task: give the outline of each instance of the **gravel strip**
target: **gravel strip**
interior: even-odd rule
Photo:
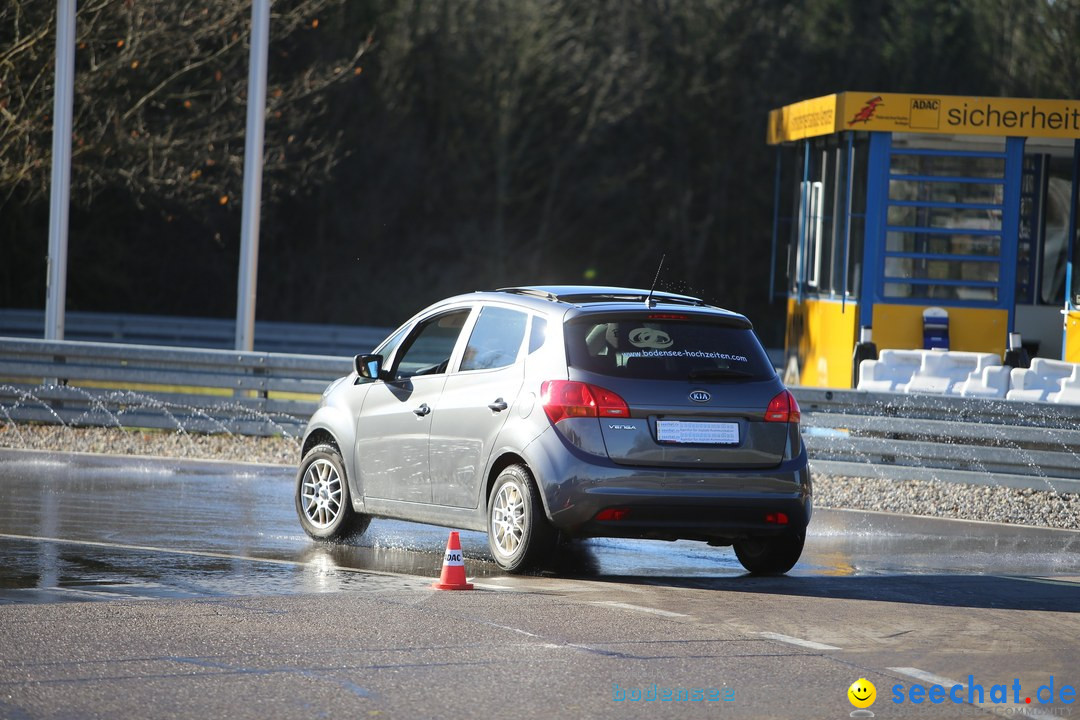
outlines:
[[[1080,494],[1031,489],[1021,489],[990,485],[953,483],[942,481],[908,480],[890,480],[879,478],[857,478],[814,474],[815,506],[879,511],[946,518],[962,519],[1077,530],[1080,526]]]
[[[191,459],[209,459],[284,465],[295,465],[299,462],[300,440],[296,438],[153,431],[99,427],[76,428],[53,425],[10,424],[0,422],[0,447],[4,448],[67,452],[79,452],[168,457]]]
[[[1080,530],[1080,494],[934,481],[861,478],[814,474],[815,506],[822,507],[871,510],[946,518],[954,518]],[[75,428],[46,425],[0,423],[0,447],[54,451],[104,453],[252,462],[294,466],[299,460],[299,439],[278,437],[266,438],[236,435],[214,435],[105,428]]]

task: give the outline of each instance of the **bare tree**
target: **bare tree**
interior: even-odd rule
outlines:
[[[72,201],[87,205],[102,188],[125,188],[137,199],[153,198],[156,203],[232,203],[242,184],[250,4],[233,0],[181,1],[85,0],[78,7],[73,152]],[[332,90],[357,78],[362,70],[359,61],[372,42],[367,35],[360,37],[345,54],[333,56],[350,32],[334,24],[341,19],[344,0],[280,0],[274,3],[271,25],[271,68],[267,100],[265,191],[269,197],[324,181],[330,169],[345,155],[338,129],[317,121],[327,113]],[[47,193],[50,155],[55,16],[50,2],[11,0],[0,7],[0,199],[22,190],[22,202],[31,202]]]

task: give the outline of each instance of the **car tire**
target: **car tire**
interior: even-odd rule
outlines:
[[[346,474],[341,456],[336,447],[328,444],[322,444],[315,447],[304,457],[297,474],[294,493],[296,510],[303,528],[312,539],[338,541],[361,535],[370,523],[370,516],[356,512],[352,506]]]
[[[536,485],[529,470],[521,465],[512,465],[502,470],[493,485],[488,500],[488,538],[490,551],[496,563],[504,570],[511,573],[522,572],[539,566],[553,559],[558,534],[547,519]]]
[[[753,538],[737,541],[733,545],[736,556],[746,570],[755,575],[778,575],[786,573],[796,564],[801,555],[805,539],[805,529],[801,530],[789,530],[779,535],[767,537]]]

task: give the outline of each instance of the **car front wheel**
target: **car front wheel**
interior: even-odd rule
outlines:
[[[558,535],[547,519],[536,485],[528,469],[520,465],[512,465],[502,471],[493,485],[488,501],[488,535],[490,551],[497,564],[507,572],[521,572],[538,566],[552,559]]]
[[[734,543],[734,551],[740,562],[749,573],[757,575],[775,575],[784,574],[796,564],[802,552],[805,538],[805,530],[790,529],[779,535],[741,540]]]
[[[370,523],[370,516],[358,513],[353,509],[341,455],[333,445],[323,444],[315,447],[304,457],[297,474],[295,489],[295,506],[302,526],[307,534],[314,539],[335,541],[361,535]]]

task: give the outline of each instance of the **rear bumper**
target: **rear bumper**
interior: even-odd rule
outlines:
[[[528,449],[528,462],[535,471],[550,520],[560,531],[571,537],[614,537],[703,540],[723,545],[742,538],[778,534],[789,528],[804,530],[812,515],[812,486],[804,448],[797,457],[768,469],[717,470],[623,466],[601,457],[583,453],[561,439],[557,431],[544,432]],[[606,509],[626,510],[618,520],[597,520],[596,515]],[[780,512],[786,515],[787,523],[775,522]]]
[[[672,504],[666,500],[662,505],[640,504],[636,505],[621,501],[607,507],[625,509],[626,516],[619,520],[597,520],[594,513],[585,521],[562,529],[571,537],[612,537],[661,539],[666,540],[687,539],[704,541],[719,545],[725,545],[742,538],[776,535],[788,529],[804,530],[808,522],[808,501],[788,498],[780,500],[771,498],[767,499],[712,500],[709,504],[701,503],[683,506]],[[781,514],[787,519],[784,524],[766,521],[766,517],[776,517]],[[597,513],[606,508],[600,506]]]

